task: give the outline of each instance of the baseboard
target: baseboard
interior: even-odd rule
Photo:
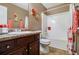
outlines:
[[[67,40],[59,40],[55,39],[57,40],[51,40],[51,42],[49,46],[52,47],[57,48],[62,50],[66,50],[67,52]]]
[[[49,47],[49,52],[48,53],[44,53],[40,51],[40,54],[43,55],[69,55],[67,51],[65,50],[60,49],[52,47]]]

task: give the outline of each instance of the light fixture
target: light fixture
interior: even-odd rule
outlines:
[[[31,11],[33,16],[36,16],[36,11],[33,7]]]

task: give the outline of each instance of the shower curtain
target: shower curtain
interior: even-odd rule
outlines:
[[[67,46],[69,54],[75,55],[76,53],[77,55],[77,36],[76,36],[78,25],[79,13],[79,12],[74,6],[73,12],[73,16],[72,25],[73,26],[68,29],[68,46]]]
[[[77,37],[76,33],[77,33],[78,24],[79,14],[79,9],[78,11],[75,7],[73,14],[73,30],[72,28],[73,32],[73,52],[74,54],[77,53]]]

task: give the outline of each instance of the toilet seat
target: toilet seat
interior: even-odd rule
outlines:
[[[43,44],[50,44],[50,40],[46,39],[40,39],[40,43]]]

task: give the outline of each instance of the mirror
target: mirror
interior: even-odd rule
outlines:
[[[7,25],[7,7],[3,6],[0,5],[0,24],[4,24]]]

